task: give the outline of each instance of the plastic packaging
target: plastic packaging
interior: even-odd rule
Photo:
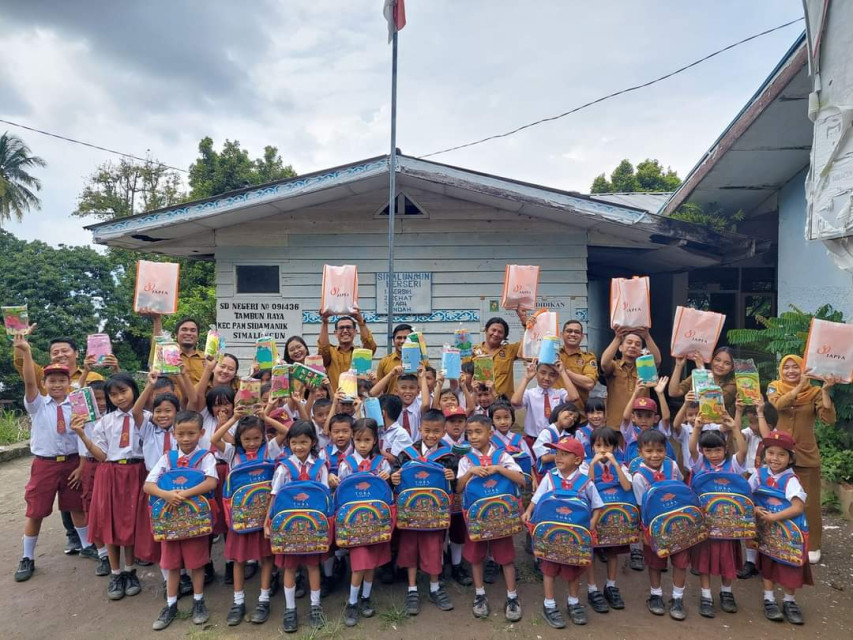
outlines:
[[[423,333],[419,331],[414,331],[407,336],[407,340],[415,343],[419,345],[420,353],[420,362],[426,366],[429,366],[429,361],[427,348],[425,338]]]
[[[762,403],[759,374],[756,365],[752,359],[735,359],[734,364],[735,378],[738,397],[745,406],[758,405]]]
[[[654,356],[650,354],[645,354],[640,356],[636,360],[636,368],[639,381],[646,383],[658,383],[658,373],[654,358]]]
[[[84,416],[87,422],[94,422],[100,418],[100,414],[97,405],[93,390],[89,387],[83,387],[68,394],[68,398],[71,408],[72,415],[79,415]]]
[[[300,363],[296,363],[291,366],[291,381],[295,380],[300,382],[307,386],[317,388],[322,384],[326,376],[323,372],[318,371],[312,367],[306,366]]]
[[[365,417],[375,420],[380,428],[384,426],[384,421],[380,404],[379,399],[374,397],[368,397],[363,400],[362,406]]]
[[[412,374],[416,373],[420,365],[421,358],[420,345],[416,342],[406,342],[402,344],[401,353],[401,361],[404,373],[408,374]]]
[[[275,365],[272,369],[271,380],[270,397],[274,399],[285,399],[291,397],[290,376],[291,367],[285,364],[283,365]]]
[[[361,375],[371,372],[373,353],[370,349],[362,348],[355,348],[353,351],[352,362],[351,366],[355,373]]]
[[[241,377],[238,390],[235,395],[235,399],[234,403],[235,409],[240,408],[248,410],[249,413],[254,413],[261,408],[261,380],[250,377]]]
[[[217,330],[215,325],[210,325],[207,333],[204,352],[206,357],[217,358],[220,352],[221,347],[220,336],[219,332]]]
[[[461,375],[461,354],[459,349],[447,345],[443,346],[441,366],[442,373],[447,380],[458,380]]]
[[[692,389],[697,398],[702,390],[703,389],[709,386],[715,385],[715,383],[712,372],[707,369],[695,369],[692,373]]]
[[[27,305],[20,305],[16,306],[6,306],[2,307],[5,329],[9,340],[13,340],[16,333],[22,331],[27,331],[29,327],[29,318]]]
[[[304,365],[314,370],[323,373],[326,371],[324,364],[323,357],[320,355],[309,355],[305,357]]]
[[[256,340],[255,347],[256,351],[255,355],[255,359],[260,370],[271,370],[278,360],[277,346],[273,338],[269,337],[263,337]]]
[[[700,391],[698,399],[699,405],[699,415],[704,421],[720,424],[727,415],[723,399],[722,389],[716,385],[710,385],[705,387]]]
[[[480,382],[494,381],[494,362],[492,358],[487,356],[479,356],[474,358],[473,357],[474,371],[474,380]]]
[[[460,325],[460,328],[455,330],[454,335],[455,347],[459,350],[461,358],[470,358],[473,354],[473,347],[471,339],[470,332]]]
[[[87,336],[87,345],[86,356],[96,356],[96,365],[102,365],[107,355],[112,355],[111,343],[109,335],[101,333],[99,334],[92,334]]]
[[[152,367],[164,375],[176,375],[180,374],[181,366],[181,353],[179,345],[171,339],[171,334],[164,332],[159,336],[155,338],[155,352],[154,361]]]
[[[343,392],[347,399],[353,400],[358,397],[358,379],[356,374],[353,370],[343,372],[339,375],[338,384],[338,390]]]
[[[559,355],[561,340],[562,339],[551,335],[546,335],[541,340],[539,351],[538,360],[539,364],[555,365],[559,359]]]

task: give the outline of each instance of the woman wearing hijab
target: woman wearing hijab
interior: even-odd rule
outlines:
[[[779,415],[776,429],[789,433],[793,438],[796,444],[794,469],[807,495],[806,514],[809,527],[809,559],[812,564],[819,562],[821,555],[822,534],[820,469],[821,461],[815,435],[815,423],[817,419],[829,425],[836,423],[836,413],[829,391],[836,381],[834,377],[828,377],[821,386],[814,386],[805,374],[802,357],[794,355],[785,355],[779,364],[779,379],[772,381],[767,387],[767,399],[776,409]]]

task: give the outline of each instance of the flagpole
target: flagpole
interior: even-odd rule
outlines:
[[[391,109],[391,135],[389,165],[389,205],[388,228],[388,244],[389,248],[388,263],[387,296],[387,334],[388,354],[392,353],[394,348],[392,332],[393,327],[394,291],[393,283],[394,279],[394,236],[396,205],[396,116],[397,100],[397,62],[398,34],[395,28],[392,37],[392,86]]]

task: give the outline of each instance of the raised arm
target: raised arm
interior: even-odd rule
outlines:
[[[144,420],[144,411],[146,406],[148,406],[153,394],[154,384],[157,380],[159,373],[157,370],[153,370],[148,373],[147,384],[132,407],[132,412],[137,429],[141,428]]]
[[[562,381],[567,394],[567,400],[570,402],[574,402],[578,400],[580,396],[569,371],[565,367],[562,360],[558,359],[555,365]]]
[[[535,377],[536,373],[537,363],[532,360],[526,367],[524,376],[520,384],[516,386],[511,399],[512,407],[519,408],[523,407],[524,401],[524,393],[531,380]]]
[[[675,361],[675,365],[669,381],[668,390],[670,397],[675,398],[682,397],[684,394],[680,388],[680,384],[686,362],[686,357],[682,356],[678,356]]]
[[[376,397],[386,392],[386,388],[393,377],[402,375],[403,371],[402,366],[398,365],[390,370],[383,378],[377,381],[369,391],[369,396]],[[387,392],[394,392],[391,390]]]
[[[694,422],[693,429],[690,436],[689,445],[689,450],[692,460],[698,460],[698,443],[701,436],[703,423],[700,417],[697,416]]]
[[[613,340],[611,342],[602,354],[601,359],[601,364],[602,372],[606,375],[612,374],[613,368],[613,363],[620,346],[623,338],[627,331],[620,328],[616,330]]]
[[[26,338],[24,332],[17,332],[14,337],[13,342],[15,353],[20,355],[22,359],[22,375],[25,387],[25,394],[26,402],[33,403],[40,393],[35,371],[35,365],[33,361],[31,347]]]
[[[324,364],[327,368],[331,363],[331,346],[329,338],[329,316],[328,312],[323,312],[321,315],[322,322],[320,331],[318,337],[318,354],[323,357]]]
[[[664,390],[665,390],[669,379],[664,375],[658,382],[655,388],[656,395],[657,395],[661,419],[666,431],[670,431],[671,427],[670,418],[671,418],[671,414],[665,394]]]
[[[235,413],[226,421],[217,427],[216,431],[211,435],[210,442],[214,446],[222,453],[225,449],[225,443],[223,439],[230,429],[238,421],[239,416]]]
[[[418,376],[420,389],[421,407],[421,414],[426,413],[430,408],[430,394],[426,377],[426,370],[424,366],[418,368]],[[435,396],[440,397],[440,387],[437,382]]]
[[[199,401],[203,399],[207,392],[209,383],[210,383],[216,363],[216,359],[211,356],[205,356],[205,366],[202,374],[198,382],[195,386],[192,401],[195,410],[198,411],[202,402]],[[189,406],[189,398],[188,400],[188,408]]]
[[[735,447],[735,456],[740,466],[744,465],[748,449],[748,445],[741,430],[742,418],[742,406],[738,406],[735,415],[734,419],[725,416],[723,422],[731,435],[734,439]]]
[[[357,321],[362,347],[370,350],[375,353],[377,345],[371,332],[365,321],[361,311],[357,309],[353,315]]]
[[[645,328],[638,331],[639,335],[644,339],[646,347],[653,356],[654,357],[655,365],[659,367],[662,360],[661,353],[652,336],[648,328]]]

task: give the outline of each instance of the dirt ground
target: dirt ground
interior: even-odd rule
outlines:
[[[645,575],[623,567],[619,582],[627,608],[600,616],[589,610],[589,625],[553,631],[540,617],[542,598],[541,585],[533,574],[531,557],[519,550],[520,598],[525,611],[523,620],[513,625],[506,623],[501,610],[505,594],[499,582],[486,588],[493,610],[490,620],[475,620],[470,611],[474,588],[462,588],[451,582],[448,589],[457,609],[442,614],[422,596],[422,612],[417,618],[407,619],[400,611],[405,591],[403,583],[375,588],[378,615],[349,630],[342,625],[344,590],[340,589],[323,601],[330,625],[314,634],[306,624],[293,637],[344,640],[387,640],[409,638],[424,632],[435,638],[473,638],[479,640],[513,638],[540,640],[561,637],[615,639],[624,638],[652,638],[666,640],[691,636],[691,640],[741,638],[778,638],[809,637],[839,639],[853,636],[853,524],[833,516],[827,517],[823,563],[815,568],[816,586],[802,590],[799,598],[807,623],[802,629],[765,620],[761,608],[761,588],[759,580],[739,581],[734,588],[741,612],[731,615],[720,612],[711,621],[697,615],[698,578],[689,575],[686,596],[688,619],[682,623],[654,616],[646,611],[647,581]],[[23,490],[28,476],[29,458],[0,465],[0,556],[6,559],[7,577],[0,580],[0,602],[6,603],[5,623],[0,638],[130,638],[153,633],[151,625],[163,604],[160,574],[156,567],[140,568],[143,593],[114,603],[106,598],[107,579],[94,576],[94,561],[63,555],[64,533],[57,513],[45,520],[37,549],[36,574],[26,583],[14,583],[13,574],[19,560],[24,511]],[[260,627],[246,623],[229,629],[224,621],[231,602],[230,588],[222,584],[222,544],[214,548],[218,579],[205,593],[212,620],[202,628],[185,619],[178,619],[157,637],[168,638],[216,639],[249,637],[268,638],[283,636],[279,629],[284,595],[275,595],[270,621]],[[250,610],[256,602],[259,585],[257,576],[246,584],[247,605]],[[297,601],[301,624],[307,622],[307,598]],[[190,610],[190,597],[179,600],[179,610]],[[565,586],[558,593],[558,602],[565,607]],[[671,586],[665,577],[665,595]]]

